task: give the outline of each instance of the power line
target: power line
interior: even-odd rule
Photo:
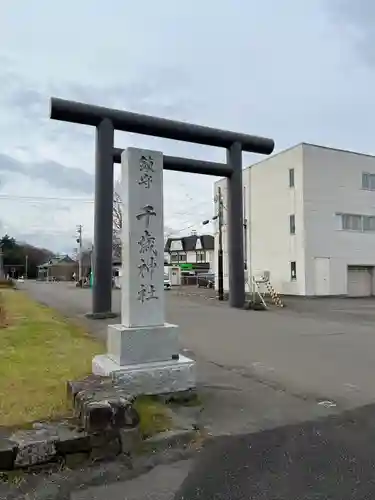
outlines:
[[[90,203],[94,203],[94,199],[75,198],[63,197],[45,197],[39,196],[41,197],[10,195],[4,195],[0,194],[0,199],[7,200],[12,200],[16,201],[21,200],[33,202],[36,201],[62,201],[77,202]]]

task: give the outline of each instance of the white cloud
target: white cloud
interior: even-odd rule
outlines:
[[[111,0],[103,3],[98,0],[67,1],[58,6],[39,0],[30,3],[14,0],[2,7],[0,23],[0,165],[0,220],[13,233],[51,242],[57,250],[70,246],[76,223],[83,223],[88,234],[92,233],[93,203],[51,200],[36,202],[9,198],[9,196],[47,196],[51,198],[91,198],[89,183],[94,171],[94,131],[88,127],[49,121],[49,99],[51,95],[273,137],[278,150],[303,140],[372,153],[373,138],[370,118],[374,113],[375,104],[372,98],[375,77],[373,71],[374,23],[375,15],[372,3],[361,0],[356,8],[346,0],[274,1],[237,0],[176,2],[172,0],[150,1]],[[165,172],[165,208],[166,224],[177,229],[201,222],[212,215],[212,179],[193,175]],[[158,149],[170,154],[222,161],[226,153],[217,149],[116,132],[116,147],[132,145]],[[19,168],[10,173],[3,165],[13,159]],[[255,156],[244,155],[244,162],[251,162]],[[50,237],[52,227],[57,235]]]

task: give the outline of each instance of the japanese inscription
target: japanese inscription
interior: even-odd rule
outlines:
[[[145,221],[146,228],[148,228],[150,224],[150,219],[152,216],[156,216],[156,213],[153,206],[149,205],[145,205],[137,215],[137,220],[139,220],[144,219]]]
[[[141,254],[148,253],[148,252],[155,256],[157,255],[157,251],[155,247],[155,237],[151,234],[149,230],[145,229],[143,234],[139,240],[138,242],[139,250]]]
[[[143,185],[145,188],[149,189],[151,186],[153,178],[154,168],[154,161],[151,156],[148,156],[142,155],[140,159],[140,178],[138,182],[139,185]]]
[[[158,216],[153,205],[147,204],[140,208],[140,212],[135,216],[137,220],[145,226],[141,237],[137,242],[139,253],[139,258],[138,271],[140,279],[140,285],[137,294],[137,298],[142,304],[150,300],[159,298],[156,292],[156,287],[153,282],[154,271],[158,268],[158,260],[159,256],[156,247],[156,239],[153,235],[150,226],[153,218]],[[137,184],[149,190],[152,184],[154,169],[154,161],[151,156],[146,156],[142,155],[139,164],[139,170],[140,176]]]

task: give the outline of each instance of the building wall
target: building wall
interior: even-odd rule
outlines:
[[[375,157],[304,144],[304,202],[306,245],[306,295],[315,295],[317,286],[316,263],[315,259],[321,257],[329,257],[329,292],[333,295],[347,294],[347,265],[375,266],[375,232],[359,232],[342,230],[340,213],[375,216],[375,191],[362,190],[362,172],[375,173]]]
[[[303,200],[303,154],[302,144],[277,154],[251,167],[250,172],[251,197],[250,210],[251,226],[250,230],[251,240],[250,248],[251,260],[251,272],[256,277],[269,270],[272,285],[278,293],[302,295],[305,293],[305,273],[304,250],[305,242]],[[297,280],[291,280],[291,262],[296,262]],[[290,214],[295,216],[295,234],[290,234]],[[294,169],[294,187],[289,187],[289,169]]]
[[[375,231],[349,231],[342,228],[342,214],[352,214],[375,218],[375,191],[362,189],[362,176],[364,172],[375,175],[375,157],[306,144],[302,144],[272,156],[243,171],[244,197],[244,218],[249,219],[245,247],[247,255],[248,274],[257,276],[269,270],[272,285],[280,294],[317,295],[322,290],[320,277],[326,272],[328,281],[328,294],[335,295],[347,294],[347,266],[375,266]],[[224,208],[223,246],[224,250],[224,288],[229,289],[227,211],[228,206],[226,179],[222,179],[215,184],[215,194],[221,186]],[[289,217],[293,213],[295,217],[295,235],[290,234]],[[291,279],[290,262],[296,262],[297,280]],[[294,188],[289,187],[289,168],[294,168]],[[215,245],[218,249],[218,224],[215,229]],[[215,251],[214,264],[217,286],[217,255]],[[375,292],[375,271],[373,287]]]
[[[214,257],[215,251],[213,250],[206,250],[206,263],[209,263],[210,267],[210,270],[212,270],[214,265]]]
[[[193,263],[191,264],[198,263],[209,263],[211,268],[213,266],[214,254],[214,250],[205,250],[200,250],[186,251],[186,261],[179,263]],[[200,251],[205,252],[205,261],[197,260],[197,251],[200,252]],[[170,255],[168,254],[169,255],[168,262],[174,264],[175,262],[176,261],[171,261]]]
[[[204,262],[212,264],[214,251],[212,250],[195,250],[193,251],[188,251],[187,254],[187,260],[186,262],[190,263],[203,262],[200,260],[197,261],[197,252],[201,251],[205,252],[205,258]]]
[[[251,276],[261,276],[265,271],[269,271],[272,284],[279,293],[290,294],[305,294],[304,247],[303,214],[303,183],[302,146],[298,146],[268,158],[243,171],[244,217],[247,221],[247,228],[244,232],[244,250],[247,267],[245,274],[247,281],[246,287],[249,292]],[[215,185],[215,195],[221,187],[224,207],[223,247],[224,251],[224,289],[229,290],[228,247],[227,213],[226,208],[228,203],[226,179],[220,179]],[[295,214],[296,228],[296,235],[290,235],[289,215]],[[291,281],[290,261],[295,261],[297,265],[297,281]],[[294,168],[295,188],[289,188],[289,168]],[[215,247],[218,247],[218,226],[216,223],[215,232]],[[216,287],[218,282],[217,269],[217,256],[215,256]]]

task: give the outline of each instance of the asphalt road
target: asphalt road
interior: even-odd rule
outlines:
[[[373,405],[336,416],[327,417],[319,421],[281,427],[267,431],[241,436],[219,438],[196,460],[175,496],[175,500],[323,500],[367,500],[375,498],[375,451],[372,445],[375,436],[374,413],[375,409]]]
[[[373,381],[375,373],[375,328],[375,301],[363,300],[347,301],[343,300],[295,302],[291,308],[263,312],[235,310],[198,297],[181,297],[169,291],[166,306],[167,321],[180,325],[181,347],[189,349],[208,361],[276,386],[283,390],[304,398],[333,401],[341,408],[349,408],[375,401],[375,385]],[[69,316],[76,315],[82,317],[91,308],[91,290],[74,289],[73,285],[36,283],[31,282],[24,285],[36,299],[60,310]],[[99,337],[105,340],[108,321],[90,321],[87,326]],[[113,292],[113,311],[120,312],[120,291]],[[111,321],[119,322],[118,318]]]
[[[261,312],[232,310],[226,306],[198,297],[180,297],[173,292],[168,295],[166,307],[167,320],[180,325],[182,347],[190,350],[201,359],[220,371],[216,378],[225,380],[230,398],[223,389],[211,416],[221,423],[237,418],[237,431],[243,429],[243,435],[233,432],[233,426],[227,425],[230,436],[218,438],[193,461],[183,461],[175,464],[175,468],[157,468],[140,478],[74,493],[71,498],[77,500],[92,498],[172,500],[249,499],[366,499],[375,497],[375,454],[373,450],[375,405],[361,406],[375,401],[374,371],[375,353],[375,332],[371,301],[297,301],[288,309]],[[70,288],[65,284],[42,284],[28,283],[23,286],[38,300],[58,309],[68,316],[79,316],[83,322],[83,314],[90,309],[90,291]],[[100,338],[105,339],[107,321],[88,321],[87,326]],[[326,405],[332,405],[337,415],[320,418]],[[119,291],[113,293],[113,309],[119,311],[120,301]],[[216,380],[209,371],[207,380]]]

